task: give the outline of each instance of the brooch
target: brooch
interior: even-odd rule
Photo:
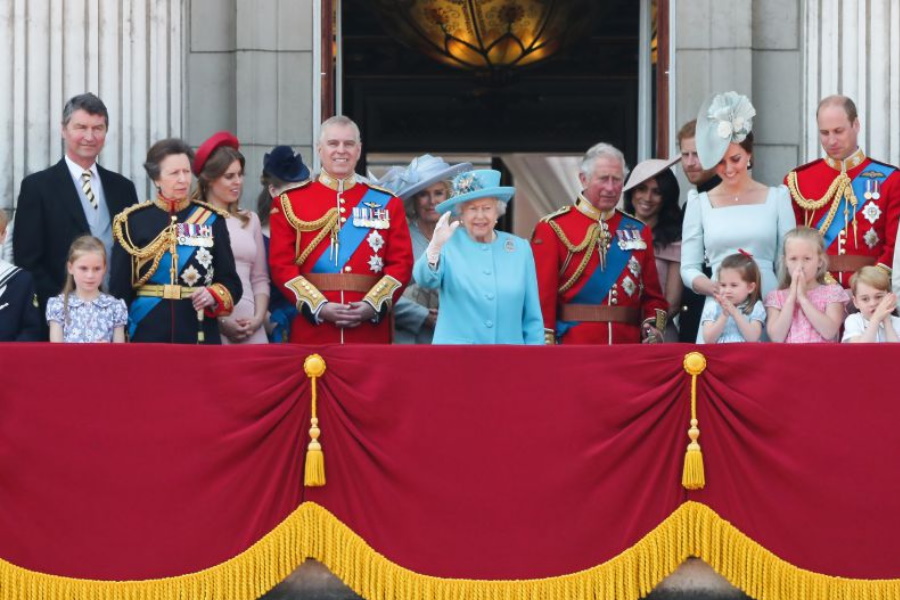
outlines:
[[[382,271],[384,265],[382,257],[376,255],[372,255],[369,260],[368,264],[370,268],[373,272],[378,273]]]
[[[879,206],[873,203],[867,203],[863,209],[862,213],[866,220],[873,224],[877,221],[880,216],[881,216],[882,212]]]

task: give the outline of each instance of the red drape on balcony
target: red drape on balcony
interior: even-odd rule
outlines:
[[[8,577],[57,575],[77,580],[128,581],[178,577],[227,563],[291,519],[300,504],[319,505],[390,563],[417,574],[451,579],[518,580],[558,577],[598,566],[627,552],[685,504],[702,503],[755,543],[792,567],[851,580],[900,578],[895,548],[900,535],[900,482],[894,464],[900,453],[900,407],[892,380],[893,365],[900,364],[900,349],[886,346],[828,346],[741,345],[701,348],[709,364],[698,380],[698,415],[706,474],[706,489],[688,493],[680,484],[690,416],[690,380],[681,363],[690,346],[590,348],[463,347],[270,347],[74,346],[0,344],[0,556]],[[322,354],[328,368],[318,383],[318,409],[327,478],[324,488],[303,488],[303,455],[309,438],[310,386],[301,366],[311,352]],[[682,534],[692,537],[691,548],[715,566],[729,544],[690,523]],[[752,579],[752,555],[725,574],[740,585],[743,562]],[[318,557],[340,574],[339,548]],[[307,534],[277,544],[320,548]],[[284,576],[292,565],[278,564],[265,577]]]

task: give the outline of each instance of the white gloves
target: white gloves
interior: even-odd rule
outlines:
[[[426,250],[426,255],[429,265],[436,266],[439,260],[441,250],[444,245],[450,238],[459,226],[461,222],[457,221],[450,223],[450,211],[443,214],[437,223],[431,240]]]

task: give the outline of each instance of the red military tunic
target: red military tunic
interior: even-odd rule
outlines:
[[[817,160],[796,168],[786,176],[785,182],[790,191],[797,223],[818,229],[823,234],[830,260],[830,271],[835,280],[847,288],[851,274],[863,266],[876,264],[890,272],[900,213],[900,178],[895,167],[868,158],[860,149],[842,162],[827,158]]]
[[[410,278],[413,260],[409,231],[402,202],[388,191],[368,185],[353,176],[345,180],[338,180],[323,172],[316,180],[290,190],[274,201],[270,217],[271,238],[269,263],[273,282],[297,307],[301,314],[293,320],[289,342],[318,344],[335,343],[390,343],[392,338],[391,307]],[[318,320],[315,316],[326,302],[350,303],[358,301],[368,302],[378,313],[377,322],[364,322],[354,328],[339,328],[332,323]]]
[[[662,332],[665,328],[667,303],[661,290],[655,262],[651,229],[635,218],[621,211],[613,210],[604,215],[580,195],[574,206],[568,206],[544,218],[537,224],[531,241],[536,265],[539,291],[547,341],[565,344],[598,344],[639,343],[641,339],[641,323],[648,320]]]

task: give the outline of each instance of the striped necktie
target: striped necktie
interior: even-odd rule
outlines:
[[[99,208],[98,202],[91,186],[91,179],[92,175],[89,170],[85,170],[82,174],[82,189],[87,199],[95,210]]]

